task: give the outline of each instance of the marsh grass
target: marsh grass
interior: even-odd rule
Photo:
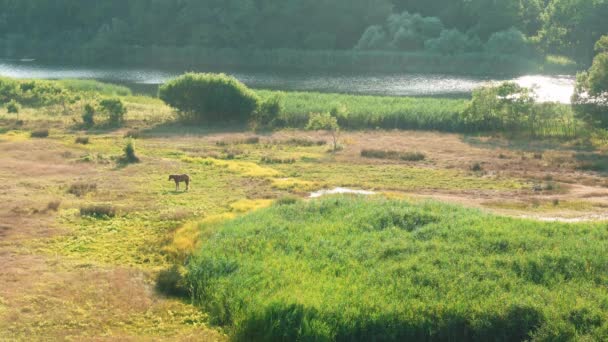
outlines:
[[[538,222],[494,216],[476,211],[433,202],[415,204],[378,198],[332,197],[317,201],[288,203],[274,206],[228,222],[201,244],[197,257],[189,264],[188,283],[192,286],[194,301],[208,311],[214,323],[227,327],[236,340],[346,340],[350,341],[389,340],[536,340],[575,339],[602,340],[606,338],[606,288],[608,259],[603,241],[608,238],[608,233],[601,224],[574,225]]]
[[[109,204],[93,204],[91,205],[84,206],[80,208],[80,214],[81,216],[97,218],[112,218],[116,216],[117,212],[116,208]]]

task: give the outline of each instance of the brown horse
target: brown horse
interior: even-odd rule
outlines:
[[[176,185],[176,191],[180,190],[179,189],[179,185],[182,181],[183,182],[186,184],[186,191],[189,190],[190,178],[190,176],[186,174],[182,174],[184,175],[171,175],[169,176],[169,180],[174,180],[174,181]]]

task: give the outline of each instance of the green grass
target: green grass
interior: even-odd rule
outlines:
[[[282,99],[285,108],[281,118],[287,127],[304,127],[308,121],[309,114],[313,113],[337,111],[340,126],[349,129],[372,129],[376,128],[391,129],[426,129],[448,131],[459,131],[465,127],[460,115],[466,108],[468,101],[464,99],[430,98],[349,95],[341,94],[327,94],[311,92],[280,92],[259,90],[258,94],[264,99],[278,94]]]
[[[276,206],[258,211],[226,223],[202,245],[196,258],[190,263],[188,280],[194,290],[194,301],[208,311],[215,323],[228,327],[236,340],[449,340],[512,341],[528,339],[537,340],[605,340],[608,336],[608,256],[605,251],[608,232],[602,224],[572,225],[529,221],[495,216],[477,211],[433,202],[415,204],[378,198],[331,197],[323,200]]]
[[[114,84],[106,83],[94,80],[74,79],[63,79],[55,81],[59,84],[63,86],[67,89],[74,92],[91,92],[107,96],[132,96],[132,91],[127,87]]]

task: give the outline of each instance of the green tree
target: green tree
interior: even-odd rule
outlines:
[[[496,86],[485,86],[474,90],[472,100],[463,114],[463,119],[466,125],[473,130],[502,130],[515,131],[525,126],[533,131],[533,127],[530,116],[532,115],[536,97],[535,93],[530,89],[518,85],[512,82],[506,82]]]
[[[593,125],[597,125],[603,128],[608,128],[608,52],[603,52],[603,45],[608,39],[604,37],[599,40],[597,45],[599,53],[596,55],[590,68],[587,72],[580,73],[577,77],[575,92],[572,99],[573,107],[576,113],[587,122]]]
[[[511,29],[504,31],[494,33],[489,39],[485,46],[486,52],[494,54],[528,55],[530,51],[528,43],[524,34],[515,28],[511,28]]]
[[[308,130],[326,131],[332,136],[332,148],[333,152],[337,152],[338,148],[340,128],[337,121],[337,118],[333,116],[329,113],[311,113],[307,127]]]

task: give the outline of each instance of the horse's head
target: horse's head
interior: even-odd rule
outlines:
[[[174,180],[175,176],[174,175],[170,175],[168,180],[171,181],[169,180]]]

